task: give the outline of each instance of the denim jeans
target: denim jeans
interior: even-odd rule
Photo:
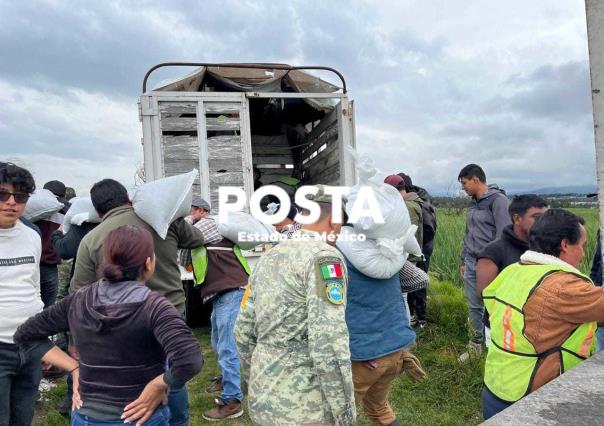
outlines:
[[[187,426],[189,423],[189,410],[188,391],[187,391],[186,385],[180,388],[170,388],[168,392],[168,405],[170,417],[169,426]]]
[[[114,421],[110,421],[98,420],[91,417],[79,414],[77,411],[73,411],[71,417],[71,426],[124,426],[124,420]],[[155,411],[153,415],[143,424],[146,426],[169,426],[170,411],[166,406],[160,405]]]
[[[54,304],[56,300],[58,292],[58,266],[56,265],[40,264],[40,284],[41,298],[45,308],[46,308]]]
[[[484,305],[481,297],[476,294],[476,259],[471,257],[466,257],[464,262],[465,266],[464,281],[464,287],[466,299],[468,304],[470,321],[473,331],[473,336],[471,340],[476,343],[484,343],[484,324],[483,317]]]
[[[497,414],[513,404],[507,403],[494,396],[489,390],[483,387],[482,394],[482,406],[483,416],[485,420],[486,420]]]
[[[239,401],[243,401],[243,396],[240,383],[240,367],[239,358],[234,336],[234,329],[242,298],[244,291],[243,289],[237,289],[222,294],[215,298],[213,302],[213,310],[211,316],[211,335],[212,349],[217,355],[218,363],[221,371],[223,386],[223,391],[221,397],[224,401],[235,399]]]
[[[596,352],[598,352],[604,349],[604,327],[602,327],[598,326],[596,334]]]
[[[27,352],[15,345],[0,342],[0,426],[29,426],[32,422],[39,383],[42,377],[40,361],[38,357],[32,358],[28,356]]]

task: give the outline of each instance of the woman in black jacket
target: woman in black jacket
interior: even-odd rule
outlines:
[[[181,387],[201,370],[203,360],[199,345],[175,308],[163,296],[148,289],[144,284],[153,274],[155,267],[152,236],[147,230],[131,225],[115,229],[106,238],[103,245],[102,279],[95,283],[67,297],[57,304],[33,317],[20,326],[14,337],[16,343],[22,344],[64,331],[70,331],[79,355],[79,387],[74,383],[75,410],[72,416],[72,425],[130,423],[153,425],[168,425],[169,411],[163,404],[168,386]],[[166,370],[166,358],[170,365]]]

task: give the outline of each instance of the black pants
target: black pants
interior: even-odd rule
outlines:
[[[42,377],[40,357],[31,357],[27,352],[15,345],[0,342],[0,426],[27,426],[31,425],[34,413],[34,408],[38,390],[38,386]]]
[[[426,319],[426,309],[427,293],[427,289],[425,288],[407,294],[407,300],[411,314],[415,314],[417,319],[422,321]]]
[[[413,316],[414,313],[418,321],[422,321],[426,320],[427,287],[423,289],[407,294],[407,300],[410,312]],[[421,269],[428,274],[428,270],[430,262],[430,254],[425,255],[425,260],[417,262],[416,266]]]
[[[56,300],[58,291],[58,267],[55,263],[54,265],[40,263],[40,282],[41,298],[45,308],[46,308],[54,304]]]

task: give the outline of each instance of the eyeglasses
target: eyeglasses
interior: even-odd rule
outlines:
[[[4,202],[8,201],[12,194],[16,203],[23,204],[27,202],[30,196],[26,193],[20,192],[11,192],[4,190],[0,190],[0,202]]]

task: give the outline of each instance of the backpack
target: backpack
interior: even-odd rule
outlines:
[[[421,204],[422,212],[422,219],[423,237],[422,250],[424,254],[431,253],[432,243],[435,237],[436,230],[437,226],[436,213],[435,209],[431,202],[432,198],[424,188],[415,186],[411,189],[418,194],[423,201]]]

